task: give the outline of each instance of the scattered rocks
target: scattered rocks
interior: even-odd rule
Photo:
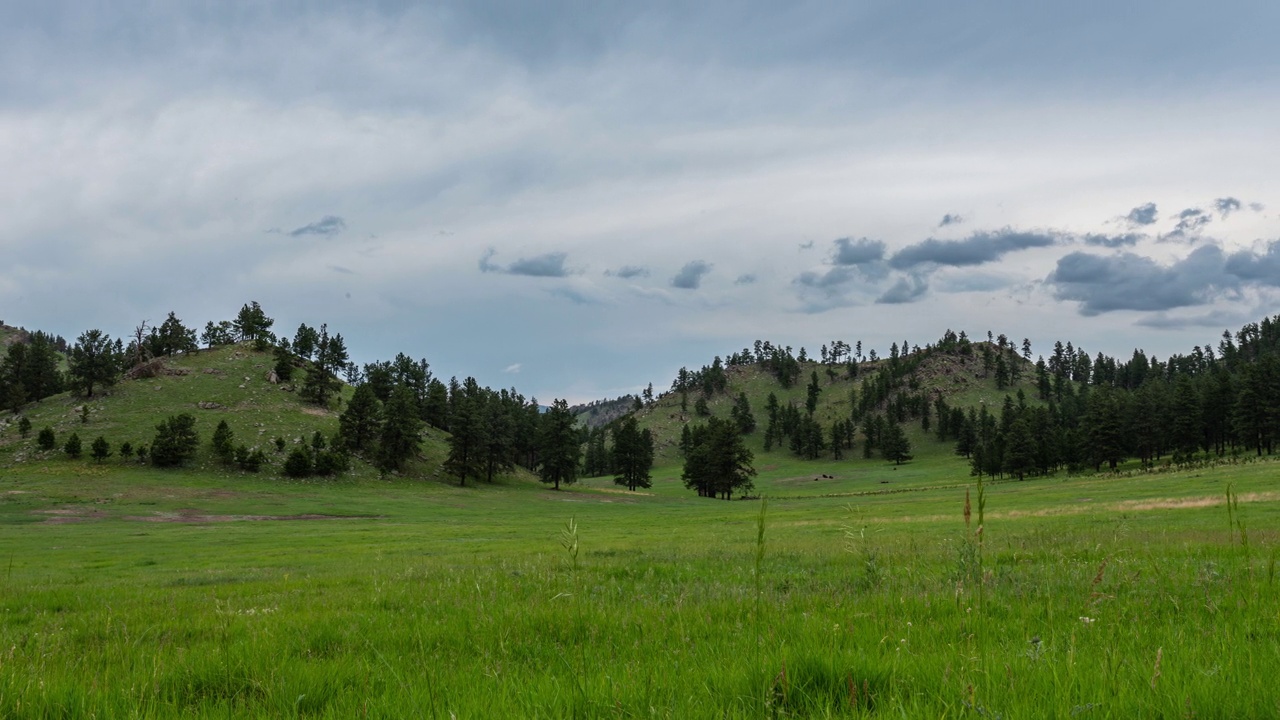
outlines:
[[[126,379],[137,380],[135,379],[154,378],[164,373],[165,367],[165,358],[162,357],[153,359],[135,366],[127,371],[124,376]]]
[[[206,401],[202,401],[197,404],[200,409],[209,410],[215,410],[224,409],[224,406],[216,402]]]

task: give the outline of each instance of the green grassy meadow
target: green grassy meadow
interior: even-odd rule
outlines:
[[[339,481],[289,482],[276,477],[193,469],[173,471],[60,459],[0,468],[0,718],[260,717],[391,718],[592,717],[1086,717],[1272,717],[1280,714],[1280,600],[1275,579],[1280,511],[1279,464],[1260,461],[1162,473],[1042,479],[989,485],[979,543],[977,493],[962,461],[939,452],[903,466],[779,461],[756,482],[767,502],[704,500],[679,487],[677,466],[659,468],[652,492],[630,494],[597,479],[557,493],[519,476],[476,488],[357,474]],[[1237,513],[1228,516],[1227,487],[1238,495]],[[968,528],[963,517],[966,489],[973,507]]]

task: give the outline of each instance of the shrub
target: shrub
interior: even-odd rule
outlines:
[[[56,445],[56,435],[51,427],[45,426],[38,435],[37,442],[38,447],[43,450],[52,450]]]
[[[157,426],[157,433],[152,443],[150,455],[152,464],[158,467],[175,467],[194,457],[199,445],[198,437],[194,429],[196,419],[189,414],[184,413],[169,418]]]
[[[297,478],[303,478],[309,476],[312,472],[312,455],[310,451],[303,447],[299,446],[292,449],[285,461],[283,469],[285,474],[290,477]]]
[[[72,458],[80,458],[82,454],[82,444],[78,434],[73,433],[67,440],[63,447],[66,454]]]
[[[234,451],[234,456],[236,464],[243,470],[249,472],[259,472],[266,459],[265,454],[259,449],[251,450],[241,443]]]
[[[336,450],[332,451],[320,451],[315,454],[314,474],[325,476],[333,476],[347,471],[350,466],[349,458],[344,451]]]
[[[103,436],[99,436],[91,445],[91,455],[95,461],[101,463],[111,455],[111,451],[109,443]]]
[[[127,460],[132,457],[134,453],[134,449],[130,441],[124,441],[119,448],[119,453],[122,458]]]
[[[18,423],[18,429],[21,437],[25,439],[29,436],[32,427],[32,423],[27,417],[23,416]]]

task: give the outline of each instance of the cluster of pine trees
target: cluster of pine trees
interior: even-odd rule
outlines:
[[[61,358],[58,339],[41,331],[36,331],[9,345],[4,357],[0,361],[0,406],[17,414],[28,402],[36,402],[64,391],[65,379],[59,368]]]
[[[1273,454],[1280,439],[1280,316],[1245,325],[1233,335],[1225,331],[1217,348],[1196,346],[1190,354],[1172,356],[1163,362],[1137,349],[1127,362],[1099,354],[1094,358],[1059,342],[1048,362],[1041,358],[1035,365],[1037,404],[1030,403],[1021,391],[1017,400],[1007,399],[998,413],[986,409],[968,411],[961,423],[953,410],[948,428],[938,425],[939,436],[954,434],[958,453],[970,458],[974,474],[1025,476],[1067,470],[1114,468],[1133,458],[1147,468],[1161,461],[1180,463],[1244,453],[1258,455]]]
[[[649,428],[640,429],[634,414],[620,419],[604,427],[587,430],[584,444],[583,473],[589,477],[613,475],[616,483],[632,490],[651,487],[651,470],[654,458],[654,440]]]

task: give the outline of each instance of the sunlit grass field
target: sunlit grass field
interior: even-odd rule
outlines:
[[[842,466],[798,462],[763,471],[757,485],[766,502],[702,500],[679,486],[677,467],[660,468],[653,492],[630,494],[599,480],[556,493],[521,477],[473,489],[411,479],[286,482],[275,477],[150,469],[65,460],[9,467],[0,484],[0,718],[358,717],[983,717],[1272,717],[1280,715],[1280,611],[1275,574],[1280,516],[1280,464],[1258,462],[1165,473],[1030,480],[987,485],[980,534],[978,493],[961,460],[938,455],[892,470],[889,464],[860,465],[857,477]],[[826,481],[839,492],[810,490]],[[1228,487],[1238,500],[1229,514]]]

